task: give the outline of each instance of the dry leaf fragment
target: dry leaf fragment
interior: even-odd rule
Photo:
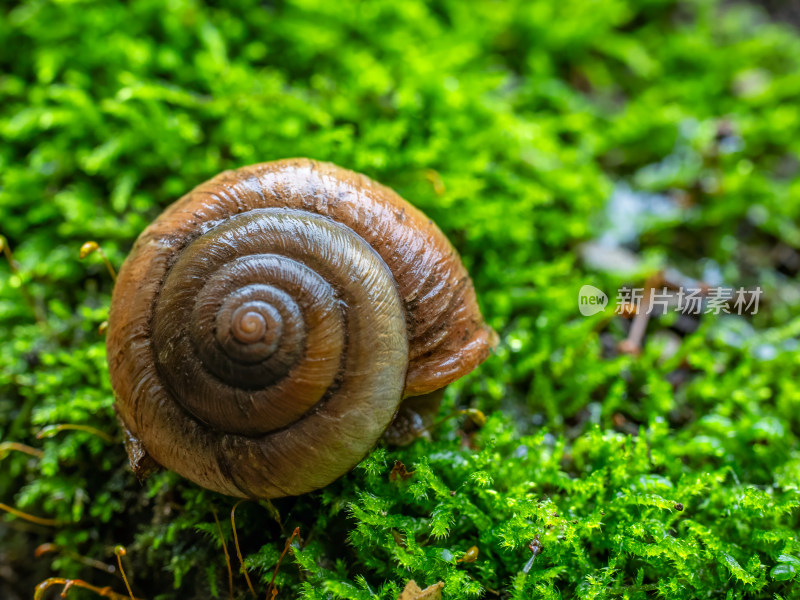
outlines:
[[[441,590],[444,588],[444,582],[440,581],[430,586],[423,590],[419,588],[419,587],[414,580],[410,580],[405,587],[398,600],[441,600],[442,596]]]
[[[390,481],[396,481],[400,479],[404,481],[408,480],[416,471],[408,471],[404,463],[398,460],[396,460],[393,468],[390,474]]]

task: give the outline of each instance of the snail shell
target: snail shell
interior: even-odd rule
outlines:
[[[107,352],[117,412],[128,436],[131,461],[136,471],[145,457],[211,490],[239,497],[269,498],[302,493],[325,486],[352,468],[371,449],[392,420],[403,397],[432,393],[467,373],[486,358],[495,342],[495,333],[483,323],[469,277],[452,246],[428,218],[389,189],[348,170],[303,158],[260,164],[221,173],[174,203],[142,233],[120,272],[113,296],[109,322]]]

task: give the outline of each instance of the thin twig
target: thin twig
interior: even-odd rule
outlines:
[[[639,307],[634,317],[629,332],[628,337],[619,344],[619,350],[624,353],[633,355],[637,355],[641,353],[644,338],[649,320],[652,307],[653,294],[655,287],[663,283],[663,277],[660,271],[645,280],[645,291]]]

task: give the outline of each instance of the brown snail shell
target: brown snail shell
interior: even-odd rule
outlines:
[[[452,246],[432,221],[393,192],[366,177],[326,163],[297,159],[260,164],[222,173],[188,193],[170,207],[141,234],[119,274],[110,312],[107,351],[118,414],[129,438],[128,451],[135,471],[150,459],[207,488],[234,496],[267,498],[300,494],[327,485],[361,461],[390,423],[404,397],[433,393],[472,370],[487,357],[497,337],[481,318],[471,280]]]

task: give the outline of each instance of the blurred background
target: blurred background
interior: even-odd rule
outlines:
[[[240,505],[236,515],[246,564],[262,595],[293,527],[305,532],[277,575],[282,597],[396,598],[406,581],[445,582],[445,598],[798,597],[800,438],[800,4],[793,1],[654,0],[390,1],[329,2],[322,0],[208,2],[187,0],[71,1],[0,2],[0,230],[7,252],[0,269],[0,503],[31,518],[7,515],[0,520],[0,598],[26,598],[47,577],[79,578],[125,595],[113,548],[123,543],[137,598],[201,598],[251,595],[238,569],[228,515],[234,503],[164,472],[140,485],[130,472],[113,411],[101,325],[107,318],[112,282],[98,253],[79,261],[80,245],[94,239],[118,268],[141,230],[175,199],[221,170],[284,157],[307,156],[366,173],[425,211],[453,241],[473,277],[484,314],[503,339],[494,357],[448,391],[443,412],[475,407],[489,417],[482,430],[456,417],[409,449],[379,448],[359,469],[324,491],[298,499]],[[647,319],[611,314],[618,288],[662,285],[762,289],[758,314],[682,315],[673,309]],[[589,283],[607,292],[608,310],[586,318],[578,310],[578,290]],[[395,459],[418,469],[410,488],[399,491],[386,479]],[[230,591],[214,510],[232,556],[235,582]],[[543,552],[526,572],[533,536],[542,540]],[[480,549],[478,561],[459,561],[472,545]],[[41,597],[55,598],[63,586],[52,585]],[[68,597],[97,597],[74,587]]]

